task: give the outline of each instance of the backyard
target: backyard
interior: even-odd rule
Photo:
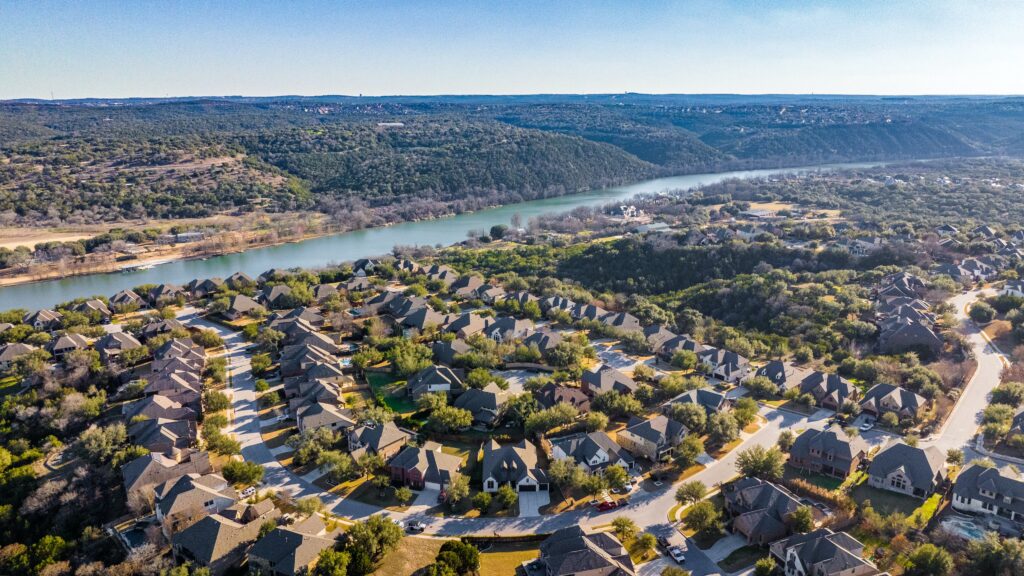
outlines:
[[[405,382],[394,378],[389,373],[381,372],[367,372],[366,377],[368,383],[373,391],[374,396],[382,396],[386,405],[395,412],[404,415],[415,413],[417,409],[415,402],[405,394]]]

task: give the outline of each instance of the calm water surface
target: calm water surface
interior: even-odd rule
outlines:
[[[267,247],[200,260],[186,260],[167,263],[145,270],[77,276],[0,288],[0,311],[13,308],[40,309],[76,298],[94,295],[111,295],[123,289],[147,283],[186,283],[194,278],[227,277],[238,270],[254,277],[271,268],[314,267],[388,253],[396,245],[449,245],[465,239],[468,231],[489,229],[494,224],[508,224],[514,214],[518,214],[524,223],[533,217],[568,211],[581,206],[596,206],[646,193],[653,193],[671,190],[687,190],[733,178],[752,178],[817,170],[876,166],[883,163],[850,163],[797,168],[740,171],[661,178],[573,195],[531,201],[442,218],[343,233],[299,242]]]

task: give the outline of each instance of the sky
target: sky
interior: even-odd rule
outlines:
[[[291,1],[231,0],[103,1],[0,0],[0,98],[46,98],[320,94],[377,95],[588,93],[715,93],[948,94],[1024,94],[1024,1],[864,0],[801,2],[792,0],[474,1],[439,0]]]

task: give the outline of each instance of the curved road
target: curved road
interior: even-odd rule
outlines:
[[[230,430],[240,442],[244,460],[261,464],[266,470],[264,484],[279,491],[287,491],[295,497],[319,496],[330,511],[338,516],[356,519],[380,512],[380,507],[330,494],[281,465],[261,438],[254,379],[251,374],[249,345],[239,333],[199,317],[194,309],[185,308],[179,317],[186,324],[216,331],[226,342],[233,416]],[[487,535],[510,535],[543,533],[574,525],[590,526],[607,523],[616,515],[626,515],[648,532],[663,534],[673,530],[667,519],[667,513],[675,504],[673,486],[663,486],[656,492],[636,491],[628,505],[613,513],[599,513],[590,508],[554,515],[520,518],[439,518],[417,511],[401,513],[387,512],[390,516],[405,520],[415,519],[424,522],[430,535],[448,537],[474,534]],[[951,299],[957,310],[957,316],[966,325],[967,337],[975,352],[978,368],[947,421],[937,434],[922,441],[922,445],[934,445],[944,449],[962,448],[969,459],[977,454],[970,448],[989,394],[998,383],[1006,357],[986,340],[977,327],[966,318],[966,307],[979,296],[979,291],[971,291]],[[687,480],[699,480],[711,488],[736,476],[735,462],[740,451],[754,445],[770,446],[776,443],[780,430],[822,425],[831,413],[822,410],[810,417],[785,410],[763,407],[760,413],[767,420],[757,432],[744,436],[741,445]],[[718,572],[718,567],[692,544],[686,567],[697,573]],[[648,573],[664,561],[645,563],[643,573]],[[885,441],[884,432],[869,439],[874,442]]]

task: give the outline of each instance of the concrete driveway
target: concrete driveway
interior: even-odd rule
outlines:
[[[539,509],[550,503],[550,496],[548,491],[540,491],[538,492],[519,492],[519,517],[536,517],[540,516]]]

